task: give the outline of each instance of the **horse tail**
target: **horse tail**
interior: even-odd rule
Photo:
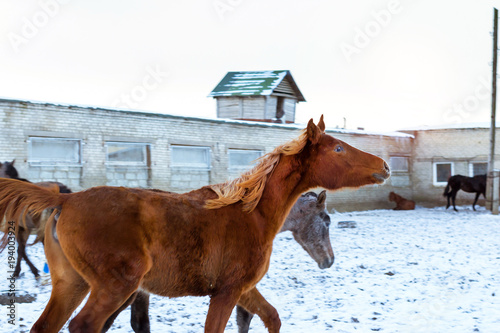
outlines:
[[[47,188],[43,188],[36,185],[18,180],[1,178],[0,181],[0,219],[6,219],[0,229],[4,233],[0,241],[0,252],[3,251],[19,230],[21,221],[26,226],[26,214],[38,215],[48,208],[54,208],[61,207],[65,199],[65,195],[59,195],[59,186],[55,185]]]
[[[446,197],[450,192],[450,183],[449,180],[445,188],[443,195],[444,196]]]

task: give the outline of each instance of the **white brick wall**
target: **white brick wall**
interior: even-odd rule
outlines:
[[[454,174],[458,174],[469,176],[469,162],[487,162],[489,153],[489,128],[472,128],[470,129],[456,129],[422,130],[410,133],[415,135],[413,158],[412,175],[413,195],[415,200],[424,205],[429,206],[446,205],[446,199],[443,195],[444,190],[444,186],[437,186],[433,185],[433,162],[453,162],[454,166]],[[464,205],[472,204],[474,198],[474,194],[470,194],[460,191],[457,196],[457,204]],[[498,157],[500,153],[500,148],[497,143],[495,153]],[[496,167],[500,168],[500,161],[497,157],[496,163]],[[479,202],[482,206],[485,200],[480,200]]]
[[[136,187],[149,187],[178,192],[182,192],[210,184],[220,183],[236,175],[228,170],[227,149],[232,148],[248,147],[270,152],[278,145],[297,137],[301,129],[288,125],[275,125],[217,120],[210,120],[176,116],[57,105],[4,100],[0,100],[0,161],[9,161],[16,157],[16,166],[21,176],[32,181],[56,180],[68,185],[71,189],[76,191],[99,185],[120,185]],[[28,165],[27,139],[32,132],[56,136],[60,133],[82,139],[82,165],[78,167],[44,167]],[[329,207],[341,211],[355,209],[388,208],[393,206],[387,200],[388,193],[393,190],[409,198],[412,198],[411,179],[410,175],[402,175],[399,179],[389,180],[386,185],[367,187],[357,190],[346,190],[329,194]],[[146,170],[133,169],[113,170],[105,163],[105,144],[110,138],[149,143],[151,148],[151,167]],[[392,136],[356,134],[333,131],[330,134],[356,147],[379,156],[388,161],[391,154],[412,154],[412,139]],[[211,169],[207,171],[173,169],[170,165],[170,145],[182,143],[211,147]],[[411,185],[402,187],[401,182]]]

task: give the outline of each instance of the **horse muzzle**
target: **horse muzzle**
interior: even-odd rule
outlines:
[[[327,258],[321,262],[318,262],[318,265],[320,269],[326,269],[332,266],[334,262],[334,256]]]
[[[373,178],[377,181],[377,183],[381,184],[383,183],[390,177],[391,173],[390,169],[387,163],[384,161],[383,169],[378,172],[372,174]]]

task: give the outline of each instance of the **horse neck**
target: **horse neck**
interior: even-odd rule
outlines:
[[[299,168],[294,156],[282,156],[280,161],[273,172],[268,179],[261,198],[256,208],[265,219],[265,224],[264,229],[269,237],[274,238],[284,225],[285,219],[288,214],[300,195],[311,187],[303,180],[303,174]]]

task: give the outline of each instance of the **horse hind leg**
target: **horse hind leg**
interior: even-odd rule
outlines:
[[[23,227],[19,227],[19,231],[17,236],[18,248],[18,255],[14,272],[14,277],[19,277],[21,270],[21,262],[23,258],[31,270],[31,271],[35,276],[35,278],[39,278],[39,271],[29,259],[26,253],[26,247],[30,231],[28,228],[28,230]]]
[[[116,311],[108,318],[101,332],[102,333],[107,332],[111,326],[118,315],[125,309],[131,304],[131,325],[135,333],[150,333],[150,325],[148,309],[149,307],[149,294],[141,291],[137,291]]]
[[[456,210],[455,202],[456,196],[458,191],[452,191],[451,196],[453,207],[454,210],[458,212],[457,208]]]
[[[122,283],[113,278],[109,279],[105,277],[99,281],[91,281],[91,292],[89,298],[81,311],[70,323],[68,327],[70,332],[101,332],[105,324],[109,317],[127,301],[138,288],[143,276],[143,274],[136,279],[136,283]]]
[[[482,192],[477,192],[472,206],[474,211],[476,211],[475,206],[481,193]]]
[[[138,293],[133,293],[126,302],[107,319],[102,330],[101,329],[101,333],[104,333],[108,331],[119,314],[135,301],[137,294]]]
[[[58,242],[52,236],[52,232],[46,233],[45,244],[45,253],[50,268],[50,272],[52,283],[52,290],[50,299],[42,314],[31,329],[31,333],[46,333],[59,332],[73,312],[82,301],[88,292],[89,287],[85,280],[77,273],[68,261],[63,252]],[[47,227],[51,228],[51,222],[49,222]]]

